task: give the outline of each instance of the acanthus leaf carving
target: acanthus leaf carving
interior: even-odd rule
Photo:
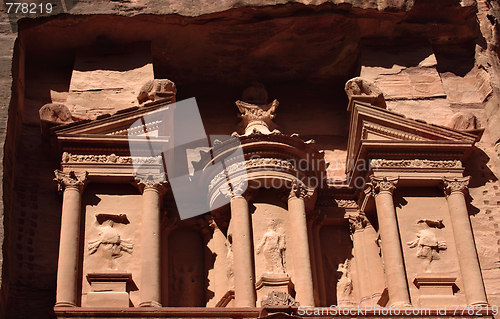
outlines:
[[[352,213],[347,215],[350,224],[351,230],[353,233],[357,231],[362,230],[370,223],[364,213],[360,212],[356,212],[358,213]]]
[[[54,171],[55,176],[54,181],[58,182],[58,189],[61,193],[65,188],[75,187],[81,190],[85,185],[88,181],[88,172],[85,171],[80,173],[76,173],[73,171],[68,172],[70,173],[65,173],[59,170]]]
[[[166,173],[136,173],[134,180],[140,191],[143,192],[147,189],[154,189],[158,191],[160,195],[166,194],[168,182],[166,180]]]
[[[371,177],[370,175],[370,183],[366,185],[373,187],[372,188],[372,192],[376,195],[382,192],[388,192],[392,194],[394,191],[398,182],[399,178],[397,177],[387,178],[389,177],[376,177],[372,175]]]
[[[455,192],[464,192],[467,190],[470,179],[470,175],[466,177],[460,178],[448,178],[444,177],[443,179],[444,189],[445,195],[450,195]]]

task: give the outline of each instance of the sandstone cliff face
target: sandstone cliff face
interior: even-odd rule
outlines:
[[[237,122],[234,101],[240,98],[242,87],[252,79],[265,83],[271,98],[277,98],[281,104],[276,122],[284,134],[299,132],[303,138],[314,137],[330,162],[329,174],[334,177],[343,177],[348,117],[343,85],[347,79],[360,75],[376,83],[386,95],[388,108],[409,117],[445,126],[456,113],[472,113],[486,130],[476,149],[465,164],[471,177],[469,210],[490,304],[500,304],[500,182],[500,70],[498,29],[500,21],[500,4],[495,0],[433,1],[357,1],[203,1],[199,2],[146,0],[111,1],[58,1],[52,17],[19,20],[20,32],[15,52],[13,48],[18,16],[0,13],[0,138],[5,141],[4,168],[4,214],[0,214],[0,240],[4,240],[0,263],[3,270],[0,304],[0,317],[17,318],[49,317],[45,310],[54,304],[60,201],[50,180],[51,171],[59,164],[45,154],[39,130],[38,110],[46,103],[67,103],[79,118],[91,118],[135,105],[134,96],[140,88],[132,79],[151,76],[172,79],[178,86],[178,99],[197,97],[204,123],[209,134],[231,134]],[[118,47],[134,42],[150,53],[151,60],[134,67],[95,73],[92,78],[74,76],[75,65],[82,66],[78,51],[83,47],[106,49]],[[116,86],[94,85],[99,77],[106,78],[111,74],[126,80]],[[92,99],[80,98],[89,93]]]

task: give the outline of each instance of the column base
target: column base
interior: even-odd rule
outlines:
[[[154,301],[147,301],[145,302],[141,302],[139,305],[139,307],[154,307],[159,308],[163,306],[158,302]]]
[[[57,302],[54,306],[55,308],[66,307],[76,307],[78,306],[74,303],[70,302]]]

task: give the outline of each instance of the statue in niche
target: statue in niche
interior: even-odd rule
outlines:
[[[269,230],[265,233],[257,249],[257,254],[263,253],[266,260],[266,267],[267,273],[274,274],[286,274],[286,269],[285,254],[286,245],[285,236],[277,232],[277,225],[275,221],[271,221],[269,226]]]
[[[337,301],[339,305],[342,302],[349,302],[351,299],[351,295],[353,287],[351,278],[350,277],[350,262],[347,258],[343,263],[338,265],[337,271],[343,273],[337,283]]]
[[[117,230],[113,227],[116,222],[107,215],[110,219],[106,219],[102,221],[100,226],[96,227],[99,229],[99,239],[92,241],[88,241],[88,248],[90,255],[94,254],[97,250],[101,250],[104,258],[108,259],[110,263],[110,267],[113,268],[113,260],[122,256],[124,251],[132,255],[133,247],[133,243],[127,240],[121,239],[120,235]],[[104,214],[100,214],[96,216],[99,222]],[[116,215],[119,217],[122,215]]]
[[[226,273],[228,280],[228,286],[230,290],[234,289],[234,261],[232,245],[232,234],[228,233],[227,238],[225,242],[225,245],[227,249],[226,264]]]
[[[416,223],[421,227],[420,231],[416,234],[417,238],[412,241],[406,244],[411,248],[417,248],[416,253],[417,257],[425,260],[425,271],[429,273],[429,267],[432,261],[440,259],[439,252],[441,250],[446,250],[447,246],[445,241],[439,241],[436,236],[434,228],[438,228],[439,229],[445,227],[441,220],[435,220],[421,219]]]

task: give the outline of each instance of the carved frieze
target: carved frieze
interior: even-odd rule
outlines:
[[[89,163],[128,164],[162,164],[162,160],[161,156],[147,157],[118,156],[114,154],[108,155],[81,155],[64,152],[62,155],[62,163],[72,164],[75,163]]]
[[[272,291],[272,292],[268,294],[266,298],[262,300],[262,307],[276,308],[280,308],[297,307],[300,305],[291,295],[285,292],[279,291]]]
[[[257,158],[253,159],[250,159],[244,162],[240,162],[233,164],[229,166],[223,171],[219,173],[214,177],[210,183],[208,188],[210,193],[214,187],[220,183],[221,181],[225,180],[229,177],[231,179],[231,183],[235,185],[237,184],[236,179],[233,182],[233,176],[236,177],[240,173],[247,169],[258,168],[264,168],[267,170],[285,170],[294,171],[295,169],[294,165],[289,161],[273,158]]]
[[[381,168],[436,168],[441,169],[458,168],[462,168],[462,164],[460,160],[430,160],[424,159],[398,160],[378,159],[374,159],[370,161],[370,167],[374,169]]]

